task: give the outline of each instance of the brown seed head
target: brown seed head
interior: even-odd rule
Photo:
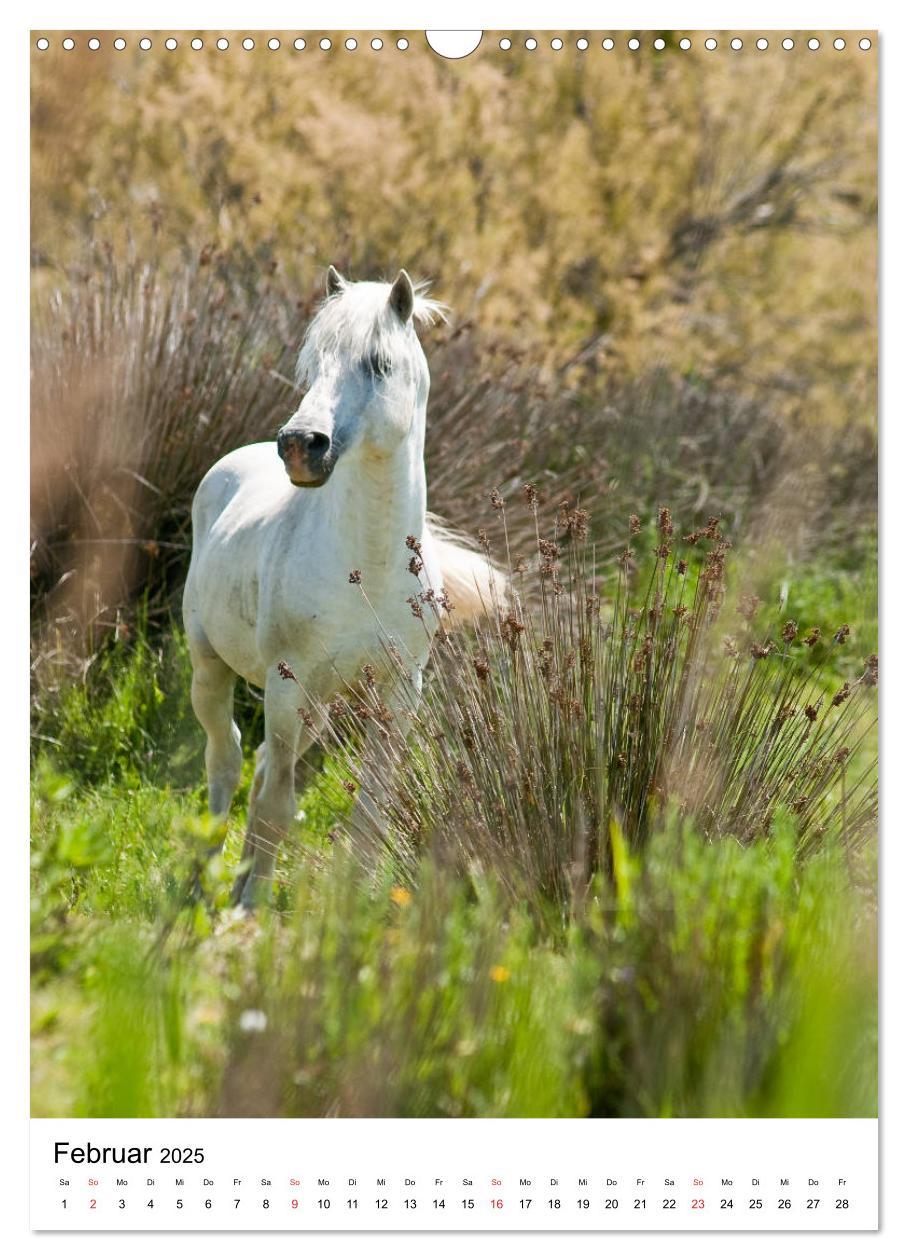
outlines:
[[[703,580],[711,587],[718,587],[723,583],[725,572],[726,556],[729,544],[720,541],[706,556],[702,573]]]
[[[569,508],[562,504],[562,522],[567,531],[570,538],[574,540],[582,541],[587,537],[590,515],[588,511],[578,506]]]
[[[738,600],[736,607],[736,611],[748,622],[753,620],[757,609],[761,601],[756,595],[749,593],[742,593]]]
[[[501,623],[501,630],[503,638],[512,651],[516,651],[520,638],[526,627],[517,618],[511,611]]]

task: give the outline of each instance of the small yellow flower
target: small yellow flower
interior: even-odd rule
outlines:
[[[220,1022],[222,1015],[222,1011],[218,1006],[213,1004],[203,1003],[197,1007],[193,1013],[192,1018],[198,1025],[214,1025]]]
[[[391,900],[397,905],[402,907],[408,905],[412,900],[412,894],[405,888],[396,885],[391,891]]]
[[[489,975],[492,981],[499,984],[507,981],[510,976],[509,970],[505,967],[499,964],[490,968]]]

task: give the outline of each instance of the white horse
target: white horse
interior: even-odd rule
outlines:
[[[182,609],[192,662],[192,704],[207,737],[206,762],[210,813],[226,817],[242,770],[241,736],[233,718],[233,694],[237,675],[264,689],[265,741],[258,750],[243,858],[252,867],[238,878],[234,896],[249,908],[270,894],[277,850],[295,815],[294,766],[316,736],[299,715],[304,695],[324,703],[357,680],[364,665],[388,666],[388,639],[406,668],[378,673],[384,701],[404,734],[418,696],[439,610],[429,596],[422,619],[415,617],[407,599],[443,590],[463,620],[498,602],[502,580],[483,557],[427,526],[424,436],[430,372],[413,325],[430,323],[441,311],[402,270],[393,284],[346,282],[333,267],[328,271],[327,297],[308,330],[299,358],[299,382],[309,387],[298,408],[273,441],[245,446],[218,460],[202,481],[192,504],[193,548]],[[382,784],[364,780],[356,810],[374,821]],[[418,574],[405,540],[418,543],[423,568]],[[350,578],[359,571],[362,590]]]

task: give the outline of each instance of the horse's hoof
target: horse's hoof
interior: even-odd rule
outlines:
[[[238,925],[241,925],[247,921],[249,917],[241,905],[235,905],[224,910],[219,922],[218,931],[222,934],[236,929]]]
[[[249,881],[252,877],[252,861],[248,858],[243,858],[231,889],[230,906],[237,906],[241,904],[243,896]]]
[[[250,870],[247,874],[239,876],[234,885],[232,899],[232,905],[243,910],[249,915],[253,914],[259,909],[270,902],[271,892],[271,879],[257,876]]]
[[[245,883],[239,904],[248,914],[253,914],[269,901],[269,889],[268,882],[260,879],[250,872]]]

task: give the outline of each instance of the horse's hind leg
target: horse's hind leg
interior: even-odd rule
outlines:
[[[236,674],[216,655],[192,651],[193,671],[191,697],[194,711],[207,736],[205,759],[208,783],[209,810],[212,815],[223,817],[227,814],[242,771],[242,749],[239,729],[233,720],[233,702]]]

